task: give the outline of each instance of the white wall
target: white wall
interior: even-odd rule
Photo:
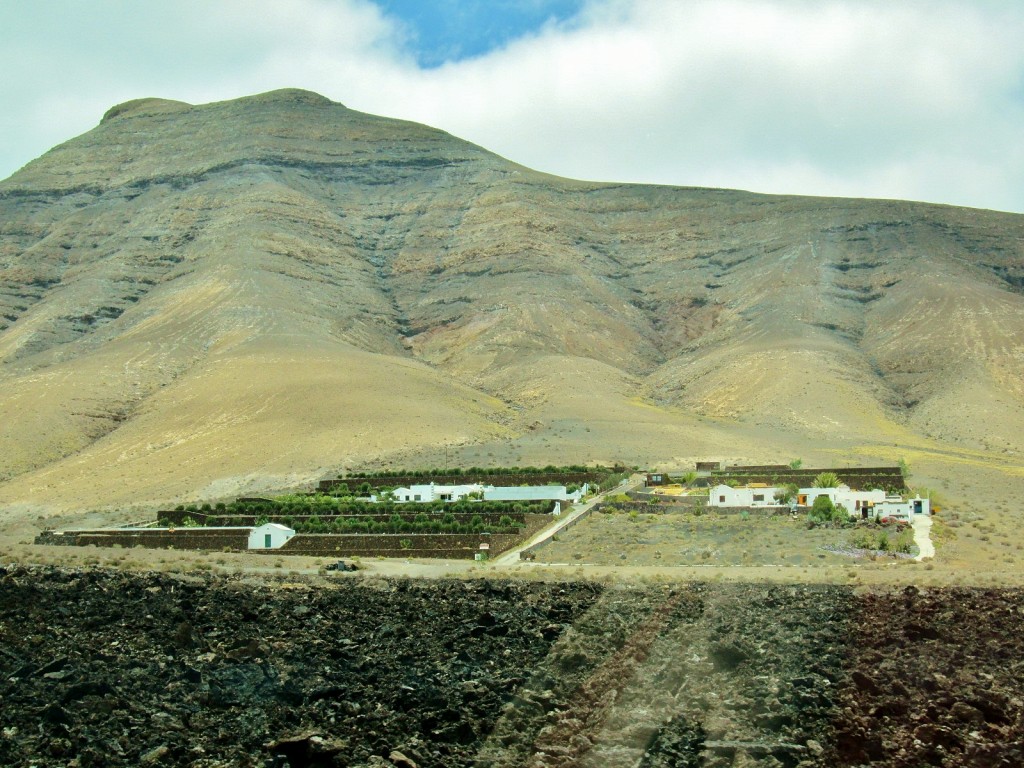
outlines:
[[[734,488],[724,485],[720,485],[711,489],[709,495],[709,505],[723,507],[743,507],[778,506],[774,499],[774,494],[780,490],[776,487],[756,488],[748,488],[742,487]]]
[[[565,486],[546,485],[548,486],[522,486],[500,487],[488,486],[483,489],[485,500],[518,501],[553,500],[569,500],[577,503],[583,494],[582,490],[569,494]]]

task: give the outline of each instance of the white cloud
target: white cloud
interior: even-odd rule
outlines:
[[[18,52],[0,56],[32,59],[32,74],[16,83],[0,83],[0,94],[10,106],[0,124],[15,155],[2,159],[10,170],[62,139],[89,128],[112,103],[148,94],[204,102],[291,85],[316,90],[357,109],[426,122],[543,171],[590,179],[736,187],[768,192],[907,198],[1024,211],[1024,158],[1019,139],[1024,106],[1024,10],[994,2],[957,1],[885,3],[878,0],[690,0],[593,0],[575,24],[551,26],[487,55],[423,71],[402,45],[408,33],[365,0],[272,0],[133,4],[99,0],[89,5],[96,22],[68,30],[39,13],[41,28],[21,25]]]

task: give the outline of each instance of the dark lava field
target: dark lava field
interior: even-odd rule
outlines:
[[[163,574],[0,566],[0,766],[343,766],[616,767],[1007,766],[1024,766],[1024,593],[1018,590],[904,588],[881,592],[821,585],[687,583],[602,585],[583,582],[425,581],[340,578],[335,581]]]

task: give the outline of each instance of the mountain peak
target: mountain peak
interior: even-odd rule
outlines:
[[[312,91],[296,88],[283,88],[238,99],[239,103],[250,104],[276,103],[285,104],[304,104],[318,106],[345,106],[333,101],[322,95]]]
[[[246,105],[275,105],[288,106],[299,105],[340,107],[344,109],[344,105],[333,101],[315,92],[297,88],[285,88],[228,101],[220,104],[236,103]],[[182,101],[152,97],[129,100],[111,107],[102,117],[101,124],[116,118],[148,116],[184,111],[194,108],[192,104]]]
[[[112,107],[102,116],[101,125],[115,118],[122,117],[156,114],[188,110],[193,106],[185,102],[158,98],[143,98],[126,101]]]

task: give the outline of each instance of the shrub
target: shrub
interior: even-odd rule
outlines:
[[[828,524],[837,522],[841,523],[850,521],[849,515],[842,505],[835,506],[830,498],[824,495],[818,495],[813,502],[812,508],[808,515],[808,523],[812,526],[820,524]]]
[[[860,549],[876,549],[876,541],[872,531],[864,528],[858,528],[852,535],[850,540],[851,546]]]

